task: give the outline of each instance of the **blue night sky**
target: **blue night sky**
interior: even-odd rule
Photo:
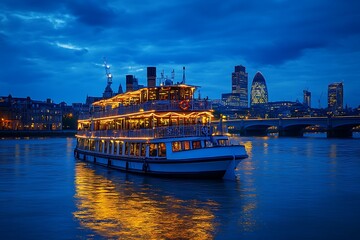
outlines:
[[[64,101],[69,104],[75,102],[85,102],[86,95],[93,96],[101,96],[106,85],[105,71],[102,65],[103,57],[107,57],[114,78],[112,87],[116,92],[120,82],[125,90],[125,74],[134,74],[139,80],[140,84],[146,84],[146,66],[157,66],[158,76],[163,69],[169,77],[175,69],[175,81],[182,81],[182,66],[186,67],[187,83],[201,86],[201,96],[219,100],[221,93],[231,92],[231,75],[235,65],[244,65],[249,75],[249,88],[256,72],[261,71],[267,82],[270,101],[292,100],[302,100],[302,92],[305,88],[312,92],[312,106],[317,107],[320,98],[322,107],[326,107],[328,83],[344,81],[344,102],[353,108],[360,105],[359,88],[360,82],[360,0],[311,0],[295,1],[277,0],[259,1],[225,0],[179,0],[167,1],[145,0],[92,0],[84,1],[76,0],[54,1],[32,0],[2,0],[0,4],[0,96],[29,97],[40,101],[50,97],[57,103]]]

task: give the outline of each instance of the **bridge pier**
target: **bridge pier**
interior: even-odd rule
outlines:
[[[333,129],[329,129],[327,132],[327,138],[352,138],[353,134],[351,130],[352,129],[343,129],[337,130]]]

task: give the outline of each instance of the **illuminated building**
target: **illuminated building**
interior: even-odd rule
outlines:
[[[0,130],[62,130],[62,112],[60,104],[56,104],[51,101],[51,99],[47,99],[46,101],[41,101],[33,100],[29,97],[25,98],[14,98],[10,95],[7,97],[0,97]]]
[[[307,90],[303,90],[303,104],[306,106],[311,108],[311,92],[310,92]]]
[[[225,106],[234,107],[239,107],[240,105],[240,96],[239,94],[229,93],[224,93],[226,94],[222,94],[222,100],[225,105]]]
[[[252,106],[260,104],[264,104],[268,103],[268,92],[266,84],[265,79],[261,73],[259,72],[258,71],[254,77],[251,88],[251,95],[250,99],[251,105]]]
[[[328,109],[332,112],[334,113],[338,111],[343,109],[343,83],[332,83],[328,85]]]
[[[222,100],[225,104],[226,106],[237,107],[248,107],[248,73],[246,73],[246,70],[244,66],[240,65],[236,66],[235,65],[235,70],[232,74],[232,92],[230,93],[226,93],[222,94]]]
[[[232,93],[235,94],[239,94],[239,100],[240,98],[239,106],[242,107],[248,107],[248,73],[246,73],[246,70],[244,66],[240,65],[236,66],[235,67],[235,72],[232,73]]]

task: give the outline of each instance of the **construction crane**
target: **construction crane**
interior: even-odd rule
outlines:
[[[111,90],[112,79],[112,75],[110,71],[110,67],[107,63],[105,56],[104,58],[104,65],[106,73],[107,79],[107,85],[103,94],[103,97],[104,99],[112,97],[114,94],[112,88]]]
[[[112,75],[110,71],[110,67],[107,63],[107,61],[105,57],[104,58],[104,65],[106,73],[107,79],[107,83],[109,87],[112,83]]]

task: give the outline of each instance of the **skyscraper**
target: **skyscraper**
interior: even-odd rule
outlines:
[[[303,90],[303,104],[306,106],[311,108],[311,92],[310,92],[307,90]]]
[[[332,83],[328,85],[328,107],[330,111],[335,112],[338,110],[342,110],[343,108],[343,83]]]
[[[239,106],[242,107],[248,107],[248,73],[246,73],[246,70],[244,66],[240,65],[236,66],[235,67],[235,72],[232,73],[232,93],[235,94],[239,94],[239,100],[240,98]]]
[[[253,106],[259,104],[263,104],[268,103],[268,92],[266,84],[265,79],[261,73],[259,72],[258,71],[254,77],[251,88],[251,93],[250,100],[251,106]]]

